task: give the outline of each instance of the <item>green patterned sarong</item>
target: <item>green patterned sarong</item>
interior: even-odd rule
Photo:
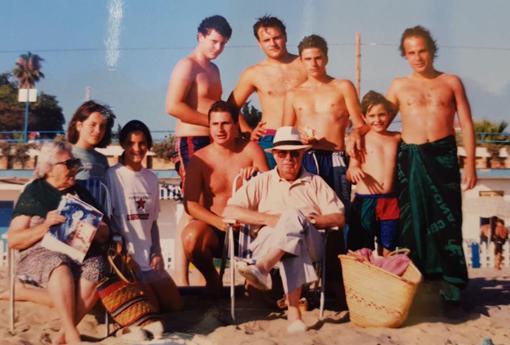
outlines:
[[[460,297],[460,289],[466,285],[468,280],[467,271],[462,245],[462,218],[460,180],[460,173],[458,164],[456,143],[453,135],[436,141],[419,145],[401,142],[398,155],[398,165],[397,170],[399,201],[401,216],[401,233],[398,246],[409,248],[411,252],[411,258],[426,278],[442,278],[445,286],[440,293],[446,301],[458,301]]]

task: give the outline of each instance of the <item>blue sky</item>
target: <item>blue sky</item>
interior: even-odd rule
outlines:
[[[233,27],[233,35],[224,52],[216,61],[221,71],[225,99],[230,93],[243,69],[263,59],[252,32],[252,26],[258,16],[271,14],[281,18],[287,25],[289,50],[295,53],[297,44],[305,35],[316,33],[326,38],[330,46],[328,71],[333,77],[354,79],[354,37],[356,30],[362,33],[362,94],[371,89],[385,92],[393,78],[410,73],[406,63],[398,53],[399,38],[405,28],[419,24],[429,28],[439,44],[439,55],[435,66],[440,70],[460,75],[465,84],[475,119],[487,118],[495,121],[509,119],[510,99],[510,40],[507,17],[510,12],[510,0],[430,0],[426,1],[402,0],[259,0],[255,1],[233,0],[200,1],[152,0],[141,1],[131,0],[2,0],[0,7],[0,73],[11,70],[18,56],[29,50],[44,57],[43,71],[47,77],[36,86],[47,93],[57,95],[67,121],[85,96],[85,88],[90,87],[92,98],[111,104],[121,125],[134,118],[142,119],[153,129],[172,130],[176,124],[164,111],[164,102],[169,74],[177,61],[193,49],[196,38],[196,27],[204,17],[215,14],[224,15]],[[118,29],[116,37],[108,11],[112,7],[122,10],[122,17],[117,19]],[[107,41],[113,38],[117,38],[118,50],[107,49]],[[118,52],[118,59],[107,63],[108,52]]]

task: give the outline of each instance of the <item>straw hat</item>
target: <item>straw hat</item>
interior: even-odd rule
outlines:
[[[265,149],[266,152],[272,152],[272,150],[304,150],[308,149],[312,146],[303,144],[301,140],[299,131],[295,127],[287,126],[283,126],[278,129],[274,137],[273,144],[272,148]]]

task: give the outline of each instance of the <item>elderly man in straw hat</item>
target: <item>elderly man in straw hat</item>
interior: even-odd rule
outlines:
[[[310,146],[301,142],[299,132],[296,128],[287,126],[277,129],[272,149],[266,149],[272,153],[276,163],[276,167],[251,179],[236,192],[228,202],[223,215],[229,218],[234,218],[242,222],[261,226],[256,238],[250,246],[257,264],[248,266],[243,263],[239,266],[239,271],[255,288],[268,289],[268,273],[274,267],[279,266],[288,305],[288,333],[306,332],[306,326],[303,321],[298,307],[302,286],[319,279],[311,263],[320,260],[323,254],[322,238],[316,228],[341,227],[344,223],[343,204],[335,193],[320,176],[311,174],[302,169],[302,159],[305,152]]]

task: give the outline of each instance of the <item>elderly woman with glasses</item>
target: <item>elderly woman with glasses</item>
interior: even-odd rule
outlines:
[[[80,341],[80,335],[76,326],[85,314],[92,309],[98,298],[96,290],[97,283],[107,272],[107,266],[99,243],[108,241],[108,226],[101,222],[84,261],[80,263],[61,253],[49,250],[41,246],[41,241],[51,226],[65,222],[66,218],[56,211],[62,196],[67,194],[71,194],[94,206],[94,201],[88,192],[75,183],[75,176],[80,166],[80,160],[73,157],[71,144],[63,142],[50,142],[42,146],[35,171],[35,179],[25,187],[17,202],[13,212],[13,217],[7,234],[9,247],[19,250],[19,259],[17,265],[17,275],[22,282],[19,295],[31,301],[52,305],[59,314],[62,322],[61,331],[53,343],[76,343]]]

